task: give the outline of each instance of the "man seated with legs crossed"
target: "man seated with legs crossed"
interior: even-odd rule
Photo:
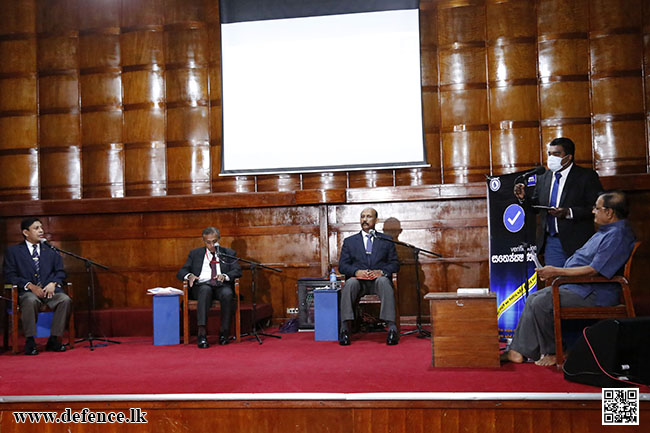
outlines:
[[[395,322],[395,304],[393,288],[391,282],[392,274],[399,271],[400,266],[394,244],[386,239],[393,239],[385,234],[375,232],[374,228],[378,218],[377,210],[371,208],[367,208],[362,211],[360,219],[362,231],[345,239],[343,244],[339,261],[339,271],[346,276],[346,281],[341,293],[340,307],[341,311],[341,327],[339,338],[339,345],[349,345],[351,324],[354,320],[354,307],[358,298],[366,294],[377,294],[381,300],[380,319],[386,322],[388,327],[387,345],[396,345],[400,339]]]
[[[536,269],[538,277],[542,280],[549,280],[559,276],[573,277],[601,275],[609,279],[617,274],[624,266],[634,247],[635,237],[627,222],[628,208],[625,195],[621,192],[609,192],[599,196],[593,209],[594,219],[599,228],[591,238],[566,261],[564,267],[546,266]],[[536,360],[537,365],[548,366],[556,364],[552,294],[552,287],[546,287],[529,295],[517,326],[509,351],[502,355],[502,360],[520,363],[527,358]],[[560,302],[563,307],[613,306],[619,303],[620,285],[615,283],[565,284],[559,286]]]

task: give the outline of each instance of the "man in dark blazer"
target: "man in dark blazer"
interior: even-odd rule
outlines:
[[[242,273],[238,261],[220,254],[224,253],[231,256],[235,256],[235,250],[224,248],[219,245],[220,231],[214,227],[207,227],[202,231],[202,236],[205,247],[197,248],[190,251],[186,262],[177,274],[177,278],[182,281],[187,279],[190,290],[189,297],[198,301],[197,310],[198,337],[197,344],[199,348],[208,348],[206,328],[208,315],[213,299],[218,299],[221,306],[221,324],[219,340],[221,346],[229,343],[230,327],[234,305],[234,293],[233,286],[235,279],[241,277]]]
[[[359,297],[366,294],[377,294],[381,300],[380,318],[388,324],[387,345],[396,345],[400,339],[395,322],[395,305],[393,288],[391,282],[392,274],[399,271],[400,266],[394,243],[384,239],[393,239],[388,235],[375,232],[375,227],[378,217],[377,211],[372,208],[367,208],[362,211],[360,219],[362,231],[345,239],[343,244],[339,261],[339,271],[346,276],[346,282],[341,292],[341,330],[339,336],[339,345],[350,345],[350,328],[354,318],[354,305]]]
[[[574,164],[575,145],[569,138],[556,138],[548,145],[548,170],[538,178],[533,194],[529,198],[523,184],[516,184],[514,193],[519,199],[532,206],[547,206],[553,209],[544,209],[534,208],[541,216],[537,229],[536,245],[538,253],[544,253],[545,265],[562,267],[567,259],[594,234],[592,208],[599,194],[603,190],[597,172]]]
[[[18,287],[19,299],[23,331],[26,338],[25,349],[25,355],[37,355],[38,352],[34,338],[36,334],[36,323],[40,306],[44,303],[53,310],[53,317],[49,339],[46,346],[46,351],[62,352],[66,350],[60,339],[63,334],[71,308],[71,299],[63,292],[61,285],[66,276],[61,258],[58,253],[43,243],[44,230],[40,219],[31,217],[24,219],[21,223],[21,229],[25,241],[10,247],[5,252],[3,268],[5,282]]]

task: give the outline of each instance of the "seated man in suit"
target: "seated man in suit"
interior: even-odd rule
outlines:
[[[346,281],[341,293],[340,306],[341,310],[341,329],[339,337],[339,345],[350,345],[350,339],[349,333],[354,317],[354,305],[359,297],[366,294],[377,294],[381,300],[380,318],[388,324],[389,330],[387,340],[387,345],[396,345],[400,339],[395,322],[395,305],[393,289],[391,282],[392,274],[398,272],[400,267],[394,243],[381,238],[393,239],[389,236],[374,231],[378,216],[377,211],[372,208],[367,208],[362,211],[360,219],[362,231],[345,239],[343,244],[339,261],[339,271],[346,276]]]
[[[233,286],[234,280],[242,275],[241,268],[237,260],[219,255],[223,252],[231,256],[235,256],[235,250],[224,248],[219,245],[220,231],[214,227],[207,227],[202,232],[202,236],[205,247],[197,248],[190,251],[186,262],[177,274],[177,278],[182,281],[187,279],[190,290],[189,297],[197,300],[198,348],[208,348],[206,328],[208,315],[213,299],[219,299],[221,307],[221,324],[219,344],[224,345],[229,343],[230,327],[234,306],[234,293]]]
[[[21,229],[25,240],[16,245],[9,247],[5,253],[3,268],[5,282],[18,286],[23,331],[26,338],[25,349],[25,355],[37,355],[38,352],[34,338],[36,334],[36,323],[40,306],[45,304],[53,310],[53,317],[49,339],[46,346],[46,351],[65,352],[66,348],[60,341],[67,323],[71,307],[71,299],[63,292],[61,285],[66,276],[61,258],[58,253],[41,242],[46,241],[43,237],[44,231],[40,219],[31,217],[21,221]]]
[[[599,226],[599,230],[579,249],[566,261],[564,267],[546,266],[536,269],[538,277],[544,281],[560,276],[572,277],[601,275],[610,278],[619,272],[625,264],[634,247],[635,237],[627,222],[628,208],[625,196],[622,192],[610,192],[599,196],[593,209],[595,223]],[[526,358],[537,359],[536,364],[544,366],[554,365],[556,361],[552,296],[551,287],[547,287],[529,295],[517,326],[509,351],[502,355],[502,360],[520,363]],[[561,306],[569,307],[609,306],[618,304],[620,295],[620,285],[615,283],[563,284],[559,288]]]

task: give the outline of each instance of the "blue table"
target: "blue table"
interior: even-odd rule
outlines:
[[[175,294],[169,295],[153,295],[153,345],[172,345],[180,343],[180,320],[179,295]]]
[[[338,337],[340,316],[339,306],[340,288],[332,289],[316,289],[313,291],[314,295],[314,317],[315,341],[337,341]]]

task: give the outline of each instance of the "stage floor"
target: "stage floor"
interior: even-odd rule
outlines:
[[[591,399],[600,398],[600,388],[565,381],[562,372],[552,367],[538,367],[531,363],[515,365],[510,363],[494,369],[448,368],[432,368],[430,340],[405,335],[397,346],[386,346],[384,333],[354,334],[351,346],[343,347],[334,342],[314,342],[312,333],[281,334],[281,339],[263,337],[263,345],[248,337],[241,343],[218,346],[212,337],[210,348],[201,350],[194,345],[154,346],[150,337],[116,338],[122,344],[99,347],[91,352],[83,342],[65,353],[42,352],[36,357],[6,353],[0,355],[0,394],[5,402],[14,397],[21,401],[41,401],[50,397],[62,399],[72,395],[76,399],[138,399],[157,400],[166,395],[173,399],[236,399],[256,397],[262,399],[411,399],[495,399],[556,399],[568,398]]]

